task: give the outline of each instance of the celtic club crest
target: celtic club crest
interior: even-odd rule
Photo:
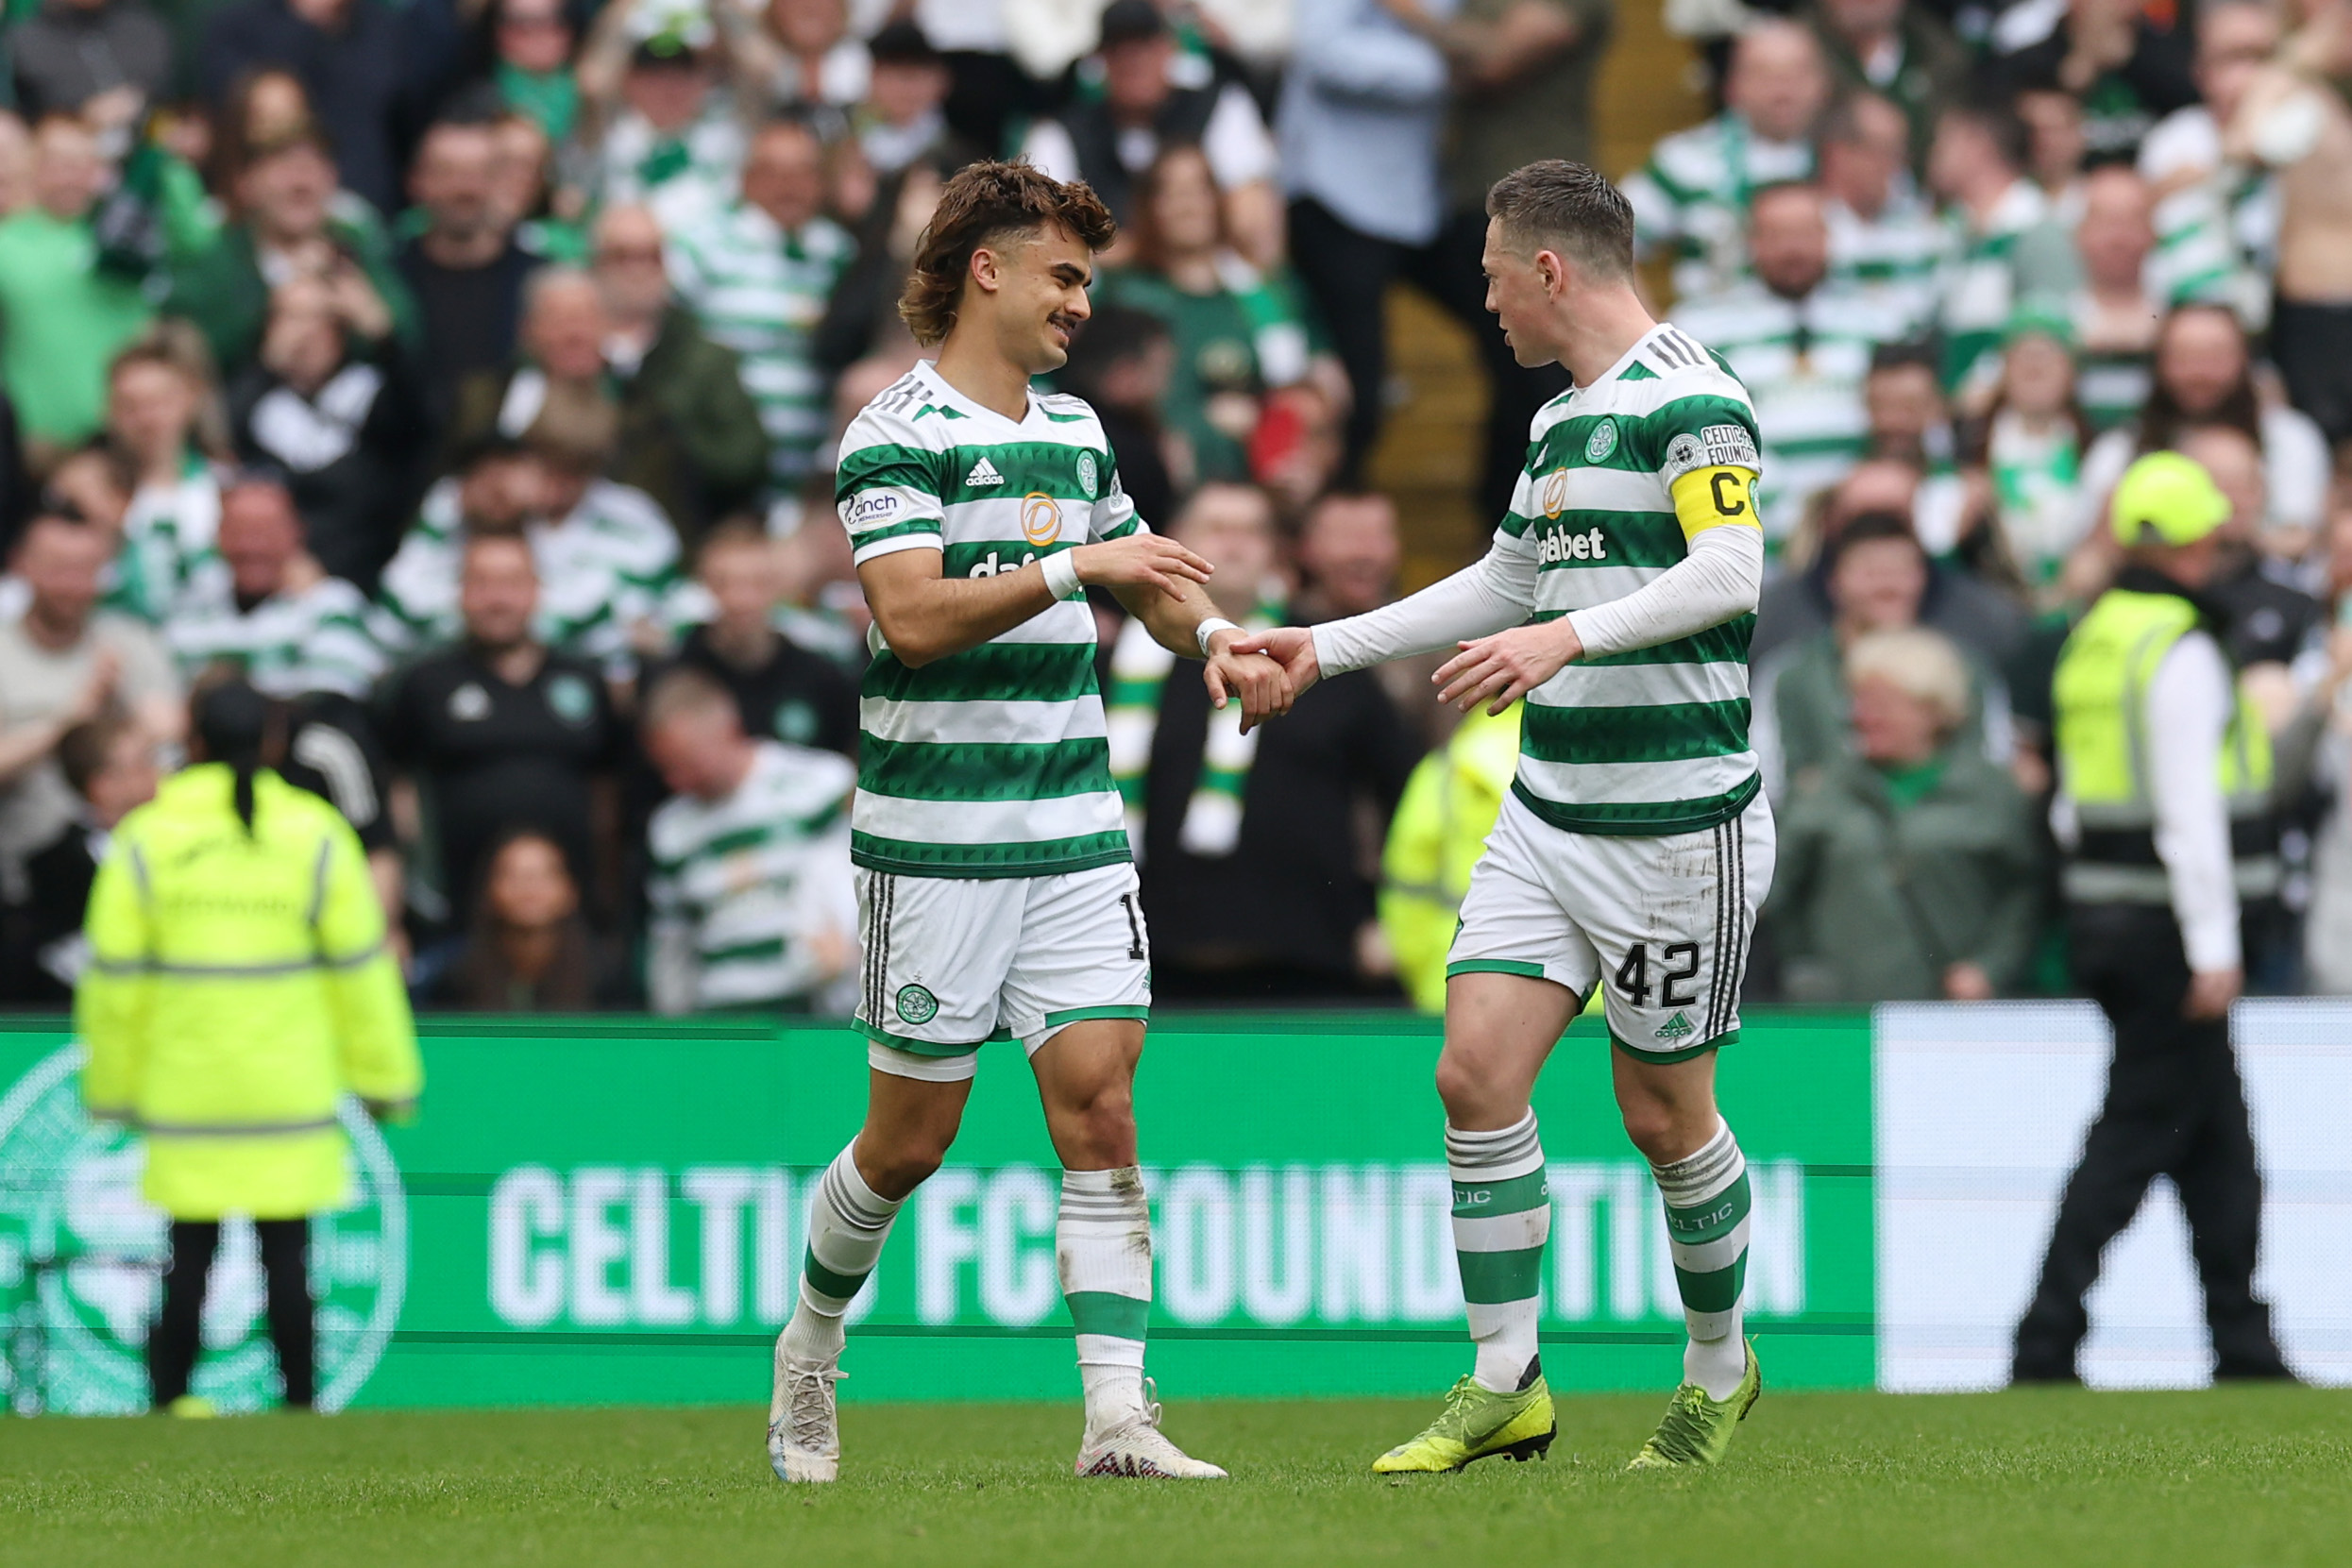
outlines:
[[[902,1020],[911,1025],[920,1026],[929,1022],[938,1013],[939,1005],[934,993],[920,984],[909,984],[900,988],[895,999],[895,1010]]]
[[[139,1193],[144,1155],[137,1138],[118,1125],[93,1122],[82,1110],[76,1079],[84,1053],[73,1044],[42,1059],[0,1098],[0,1398],[18,1413],[123,1414],[145,1408],[144,1342],[159,1302],[169,1221]],[[347,1406],[381,1361],[398,1317],[405,1288],[408,1217],[397,1170],[381,1134],[348,1097],[337,1114],[351,1142],[353,1197],[347,1207],[313,1218],[310,1247],[312,1287],[316,1300],[318,1407],[329,1411]],[[263,1281],[251,1223],[234,1219],[225,1224],[203,1314],[202,1352],[193,1390],[229,1413],[265,1408],[279,1394],[275,1357],[262,1326]]]

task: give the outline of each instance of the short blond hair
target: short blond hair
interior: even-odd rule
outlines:
[[[1947,736],[1965,723],[1971,710],[1973,683],[1965,660],[1950,639],[1924,627],[1873,632],[1858,637],[1847,651],[1843,666],[1850,685],[1867,677],[1882,679],[1935,714],[1939,733]]]
[[[719,715],[739,719],[739,711],[730,691],[714,676],[693,666],[676,666],[657,679],[647,695],[639,717],[640,728],[648,733],[681,719]]]

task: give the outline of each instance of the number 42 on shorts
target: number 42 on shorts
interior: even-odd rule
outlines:
[[[1693,1006],[1698,1001],[1695,991],[1687,988],[1697,978],[1700,964],[1698,944],[1692,941],[1662,945],[1657,1004],[1662,1007]],[[1652,991],[1650,943],[1642,942],[1632,945],[1612,977],[1620,994],[1634,1007],[1649,1008]]]

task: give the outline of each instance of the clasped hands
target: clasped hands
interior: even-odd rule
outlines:
[[[1465,713],[1481,703],[1490,716],[1499,714],[1583,653],[1582,644],[1571,622],[1565,616],[1549,621],[1529,624],[1457,644],[1460,651],[1430,677],[1441,700]],[[1230,651],[1247,654],[1262,653],[1281,663],[1296,697],[1322,676],[1311,630],[1290,626],[1245,636],[1229,645]]]
[[[1185,546],[1159,534],[1139,532],[1123,539],[1078,548],[1072,556],[1081,582],[1139,591],[1155,590],[1175,600],[1182,601],[1193,585],[1205,583],[1215,567]],[[1238,628],[1214,632],[1209,639],[1204,681],[1214,706],[1221,710],[1237,698],[1242,703],[1242,731],[1245,734],[1270,717],[1289,712],[1297,689],[1280,663],[1258,650],[1240,648],[1245,634]]]

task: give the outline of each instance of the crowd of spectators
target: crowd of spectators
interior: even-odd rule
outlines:
[[[108,831],[181,755],[188,691],[238,671],[277,703],[279,770],[334,801],[359,829],[421,1001],[472,1009],[837,1010],[857,954],[846,842],[865,613],[831,503],[831,447],[851,415],[916,360],[895,298],[943,181],[975,157],[1021,155],[1101,192],[1122,224],[1059,385],[1095,405],[1140,511],[1215,563],[1219,613],[1250,627],[1358,613],[1398,591],[1399,516],[1367,474],[1392,397],[1386,294],[1413,286],[1469,330],[1490,394],[1479,502],[1507,509],[1531,414],[1565,375],[1518,366],[1483,309],[1484,190],[1524,161],[1595,156],[1595,85],[1617,20],[1613,0],[19,0],[0,38],[0,1003],[57,1005],[79,963],[78,909]],[[2108,487],[2137,452],[2174,447],[2204,463],[2231,498],[2234,565],[2213,599],[2276,737],[2298,869],[2286,914],[2249,956],[2269,986],[2352,988],[2352,0],[1667,1],[1717,104],[1626,177],[1657,306],[1731,363],[1758,404],[1772,575],[1755,628],[1754,728],[1785,848],[1751,983],[1791,1000],[1974,998],[2065,988],[2047,830],[2049,674],[2059,642],[2116,564],[2099,520]],[[1104,603],[1102,688],[1167,1000],[1430,996],[1375,917],[1385,826],[1431,747],[1494,748],[1483,725],[1454,733],[1409,666],[1332,680],[1249,736]]]

